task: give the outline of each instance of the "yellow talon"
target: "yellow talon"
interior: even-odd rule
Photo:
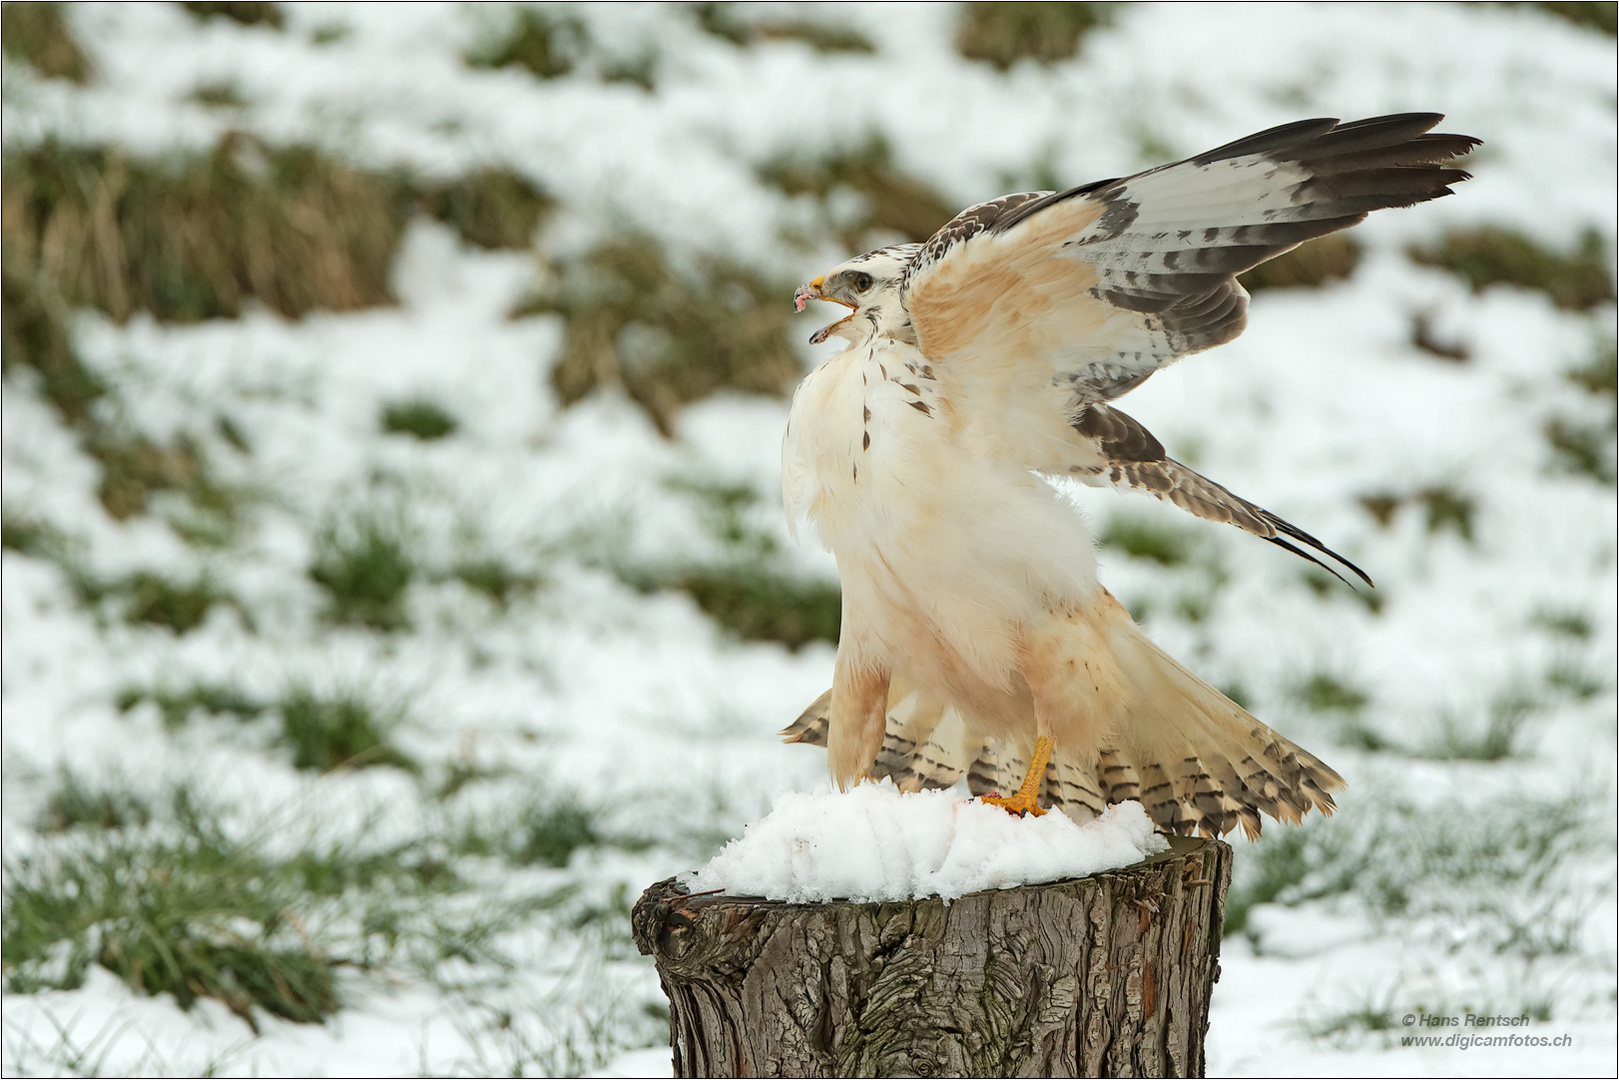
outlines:
[[[1000,807],[1009,813],[1019,815],[1043,816],[1047,811],[1039,807],[1036,801],[1023,799],[1020,792],[1009,797],[1004,797],[996,795],[988,795],[980,797],[981,802]]]
[[[993,795],[980,797],[981,802],[1001,807],[1009,813],[1022,815],[1042,816],[1047,812],[1039,807],[1037,799],[1040,785],[1054,745],[1052,737],[1042,735],[1037,738],[1034,756],[1022,785],[1017,792],[1008,797]]]

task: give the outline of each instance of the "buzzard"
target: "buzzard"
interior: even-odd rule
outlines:
[[[782,452],[784,502],[791,528],[806,518],[838,561],[844,609],[832,688],[783,733],[787,741],[824,745],[838,786],[890,775],[903,790],[952,785],[965,773],[971,791],[1015,813],[1044,814],[1041,800],[1083,823],[1118,801],[1139,799],[1162,831],[1259,835],[1261,813],[1295,823],[1313,807],[1330,814],[1342,777],[1160,651],[1098,580],[1092,542],[1077,511],[1041,474],[1145,492],[1209,520],[1229,523],[1313,561],[1369,578],[1314,537],[1169,457],[1154,435],[1111,403],[1178,358],[1230,341],[1244,329],[1248,295],[1235,276],[1306,241],[1356,224],[1371,211],[1441,198],[1469,174],[1449,165],[1479,140],[1430,132],[1442,116],[1417,112],[1346,123],[1320,118],[1283,125],[1146,172],[1060,191],[1010,194],[964,210],[926,241],[861,254],[797,290],[795,308],[823,299],[852,309],[810,339],[845,338],[850,346],[806,377],[796,390]]]

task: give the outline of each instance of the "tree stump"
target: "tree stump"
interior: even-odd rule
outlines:
[[[903,902],[795,904],[708,894],[689,895],[670,878],[647,889],[633,910],[633,932],[641,953],[653,955],[670,1007],[670,1036],[676,1077],[1202,1076],[1210,994],[1219,974],[1218,955],[1233,852],[1221,841],[1170,837],[1170,851],[1128,867],[1084,878],[970,894],[947,904],[937,898]]]

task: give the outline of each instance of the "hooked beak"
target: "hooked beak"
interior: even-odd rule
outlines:
[[[803,312],[808,301],[813,300],[829,301],[841,304],[851,309],[851,314],[817,331],[808,339],[811,344],[822,344],[840,326],[852,318],[857,306],[847,301],[826,295],[822,290],[825,279],[824,275],[812,280],[809,284],[802,286],[795,292],[794,299],[795,312]]]

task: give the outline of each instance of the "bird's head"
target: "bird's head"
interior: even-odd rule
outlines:
[[[803,311],[809,300],[823,300],[841,304],[851,309],[849,315],[819,330],[809,338],[811,344],[819,344],[836,334],[856,343],[884,330],[892,332],[907,321],[900,299],[900,287],[904,270],[921,246],[906,244],[876,250],[853,258],[798,289],[794,298],[795,310]]]

